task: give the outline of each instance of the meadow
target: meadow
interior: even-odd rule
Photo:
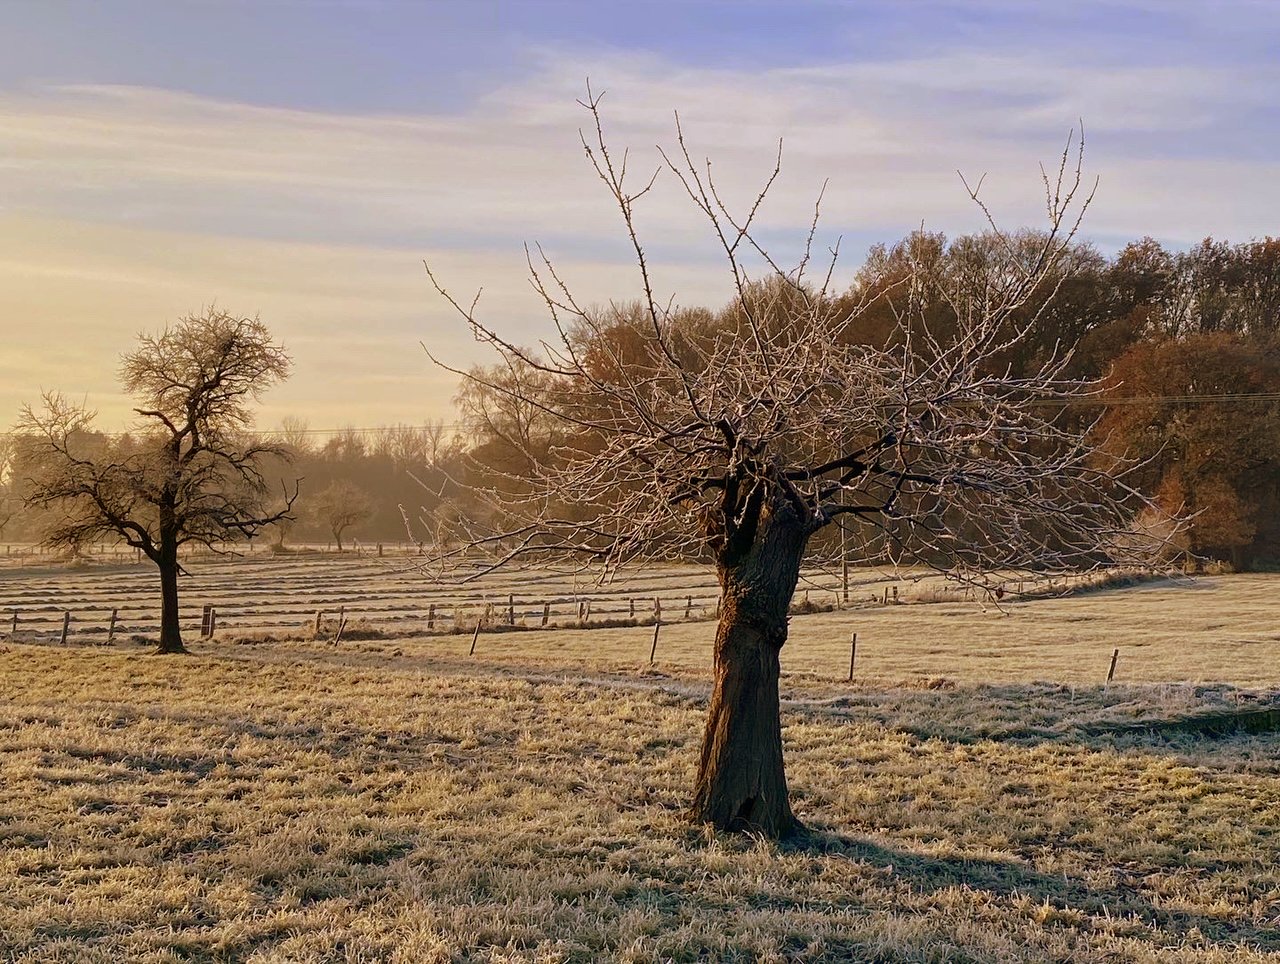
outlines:
[[[889,574],[858,573],[861,598],[843,610],[795,615],[783,665],[784,736],[795,808],[811,833],[787,844],[709,834],[684,820],[709,685],[711,622],[697,617],[663,626],[654,665],[648,664],[653,628],[633,625],[481,633],[472,657],[470,633],[405,631],[332,641],[307,631],[316,599],[276,585],[279,627],[226,627],[182,657],[153,657],[133,635],[73,634],[64,647],[39,632],[0,643],[0,956],[13,961],[1252,961],[1280,959],[1280,625],[1275,576],[1222,576],[983,606],[903,585],[901,606],[872,604]],[[41,585],[107,605],[151,573],[91,567],[83,571],[12,569],[0,574],[0,627],[9,601],[34,607]],[[686,597],[697,583],[691,572],[650,573],[615,595]],[[226,601],[274,592],[269,562],[244,561]],[[372,605],[370,586],[341,588],[345,560],[332,563],[327,604]],[[850,633],[859,633],[855,680],[847,681]],[[212,595],[222,576],[192,568]],[[1114,684],[1103,685],[1114,649],[1121,649]],[[422,616],[406,583],[403,615]],[[467,590],[505,602],[507,587]]]

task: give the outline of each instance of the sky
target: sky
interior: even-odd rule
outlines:
[[[521,344],[547,337],[551,327],[528,284],[524,244],[539,242],[584,303],[636,297],[639,284],[617,213],[587,164],[579,140],[586,86],[605,93],[602,109],[611,147],[630,150],[632,170],[647,177],[674,143],[676,110],[695,157],[709,157],[730,204],[750,205],[783,144],[783,173],[761,213],[762,235],[782,262],[795,261],[824,180],[820,245],[843,239],[837,282],[848,284],[871,243],[890,242],[921,226],[953,236],[983,227],[958,175],[986,175],[984,195],[1002,227],[1035,226],[1044,220],[1038,164],[1056,162],[1074,126],[1084,123],[1087,173],[1100,183],[1082,233],[1107,254],[1147,234],[1178,248],[1210,236],[1235,242],[1280,233],[1280,2],[1250,0],[368,0],[0,0],[0,429],[45,390],[58,390],[97,409],[103,430],[127,428],[131,404],[115,384],[119,360],[138,336],[210,305],[263,319],[295,359],[292,379],[266,396],[257,424],[267,429],[292,415],[316,429],[450,420],[456,382],[422,348],[461,368],[490,360],[425,278],[424,259],[448,288],[467,300],[481,287],[480,315]],[[728,298],[728,271],[673,177],[661,176],[636,213],[663,300],[717,306]]]

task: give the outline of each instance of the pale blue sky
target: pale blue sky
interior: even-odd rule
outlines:
[[[1280,192],[1280,2],[928,0],[633,0],[436,0],[0,0],[0,295],[0,321],[8,335],[0,361],[0,422],[43,387],[85,393],[110,425],[125,417],[108,365],[137,332],[214,300],[233,310],[261,313],[298,357],[294,381],[271,397],[262,422],[297,413],[320,425],[412,421],[448,413],[451,384],[416,351],[420,337],[459,362],[480,357],[425,285],[419,260],[430,257],[460,290],[485,284],[492,316],[528,341],[542,325],[523,285],[521,243],[543,240],[590,300],[635,293],[614,218],[582,162],[576,132],[585,77],[609,91],[606,117],[616,142],[653,164],[655,144],[672,142],[671,111],[679,108],[697,150],[714,156],[728,191],[744,201],[770,165],[774,138],[786,138],[785,172],[764,224],[785,255],[805,223],[816,186],[829,177],[824,238],[844,235],[850,275],[869,242],[894,239],[920,223],[952,234],[979,226],[954,172],[989,173],[992,200],[1006,224],[1036,223],[1037,162],[1053,159],[1078,117],[1088,130],[1088,166],[1102,184],[1085,233],[1107,251],[1146,233],[1178,246],[1210,234],[1237,241],[1278,231]],[[664,284],[685,303],[722,298],[724,272],[676,195],[664,183],[640,217]]]

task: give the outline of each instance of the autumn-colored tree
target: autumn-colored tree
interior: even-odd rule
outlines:
[[[1275,547],[1258,541],[1259,533],[1274,532],[1280,462],[1280,354],[1273,339],[1257,339],[1229,332],[1206,332],[1176,338],[1159,336],[1137,342],[1114,362],[1105,398],[1112,402],[1095,435],[1109,450],[1143,458],[1141,482],[1167,512],[1189,514],[1189,545],[1194,553],[1244,566]]]

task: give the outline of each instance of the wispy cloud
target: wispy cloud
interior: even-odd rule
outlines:
[[[534,340],[543,323],[523,283],[521,242],[541,238],[591,301],[635,292],[615,213],[585,164],[577,137],[585,76],[608,90],[605,115],[617,150],[630,144],[636,171],[660,164],[654,144],[673,144],[672,109],[679,109],[694,153],[710,155],[727,196],[749,203],[771,166],[776,137],[785,138],[784,176],[761,224],[785,248],[802,235],[819,185],[831,178],[825,204],[827,235],[852,235],[854,256],[871,240],[895,238],[922,221],[953,234],[981,224],[955,174],[987,172],[995,207],[1010,224],[1035,223],[1041,209],[1036,162],[1051,160],[1081,116],[1089,138],[1088,165],[1103,181],[1087,230],[1107,247],[1146,233],[1182,244],[1209,234],[1239,239],[1275,231],[1280,138],[1268,92],[1280,86],[1276,64],[1075,64],[1060,51],[977,52],[964,48],[805,67],[698,67],[635,51],[557,46],[532,51],[533,70],[452,113],[380,115],[266,107],[139,87],[76,85],[0,92],[0,286],[0,313],[32,324],[1,375],[0,412],[41,386],[90,387],[109,418],[122,416],[124,401],[111,394],[110,370],[133,334],[216,298],[232,309],[261,311],[298,353],[298,375],[267,412],[301,410],[325,422],[413,419],[445,411],[450,386],[416,351],[417,338],[435,339],[463,363],[477,357],[461,329],[426,288],[418,258],[430,257],[461,291],[489,284],[486,305],[523,340]],[[727,289],[705,232],[669,177],[638,216],[667,287],[687,302],[719,299]],[[43,365],[30,361],[52,342],[60,346]]]
[[[653,144],[673,142],[671,112],[679,108],[694,145],[715,157],[729,186],[745,189],[768,167],[773,139],[785,136],[789,157],[779,200],[800,202],[827,176],[837,183],[828,210],[841,224],[888,232],[924,219],[960,224],[969,212],[953,172],[957,167],[989,170],[1012,201],[1011,217],[1032,218],[1035,161],[1051,156],[1081,116],[1093,141],[1090,168],[1135,184],[1146,164],[1159,162],[1161,176],[1140,196],[1107,194],[1094,229],[1192,239],[1208,231],[1239,236],[1259,232],[1263,221],[1215,223],[1186,196],[1226,199],[1251,189],[1218,176],[1255,165],[1263,184],[1280,143],[1275,130],[1254,131],[1255,157],[1243,157],[1213,133],[1272,105],[1266,92],[1280,87],[1280,65],[1079,68],[1031,54],[996,58],[961,52],[929,58],[759,71],[681,67],[652,56],[548,49],[534,74],[490,92],[464,114],[373,116],[266,108],[148,89],[80,86],[0,96],[0,130],[12,149],[4,174],[8,206],[60,215],[155,227],[287,240],[465,246],[543,235],[593,245],[612,235],[610,214],[582,165],[575,131],[585,118],[575,104],[588,74],[610,89],[606,116],[617,144],[638,148],[637,162],[658,163]],[[677,196],[654,202],[655,231],[680,220]],[[775,205],[777,224],[805,219],[804,206]],[[1148,220],[1151,197],[1161,197],[1159,220]]]

